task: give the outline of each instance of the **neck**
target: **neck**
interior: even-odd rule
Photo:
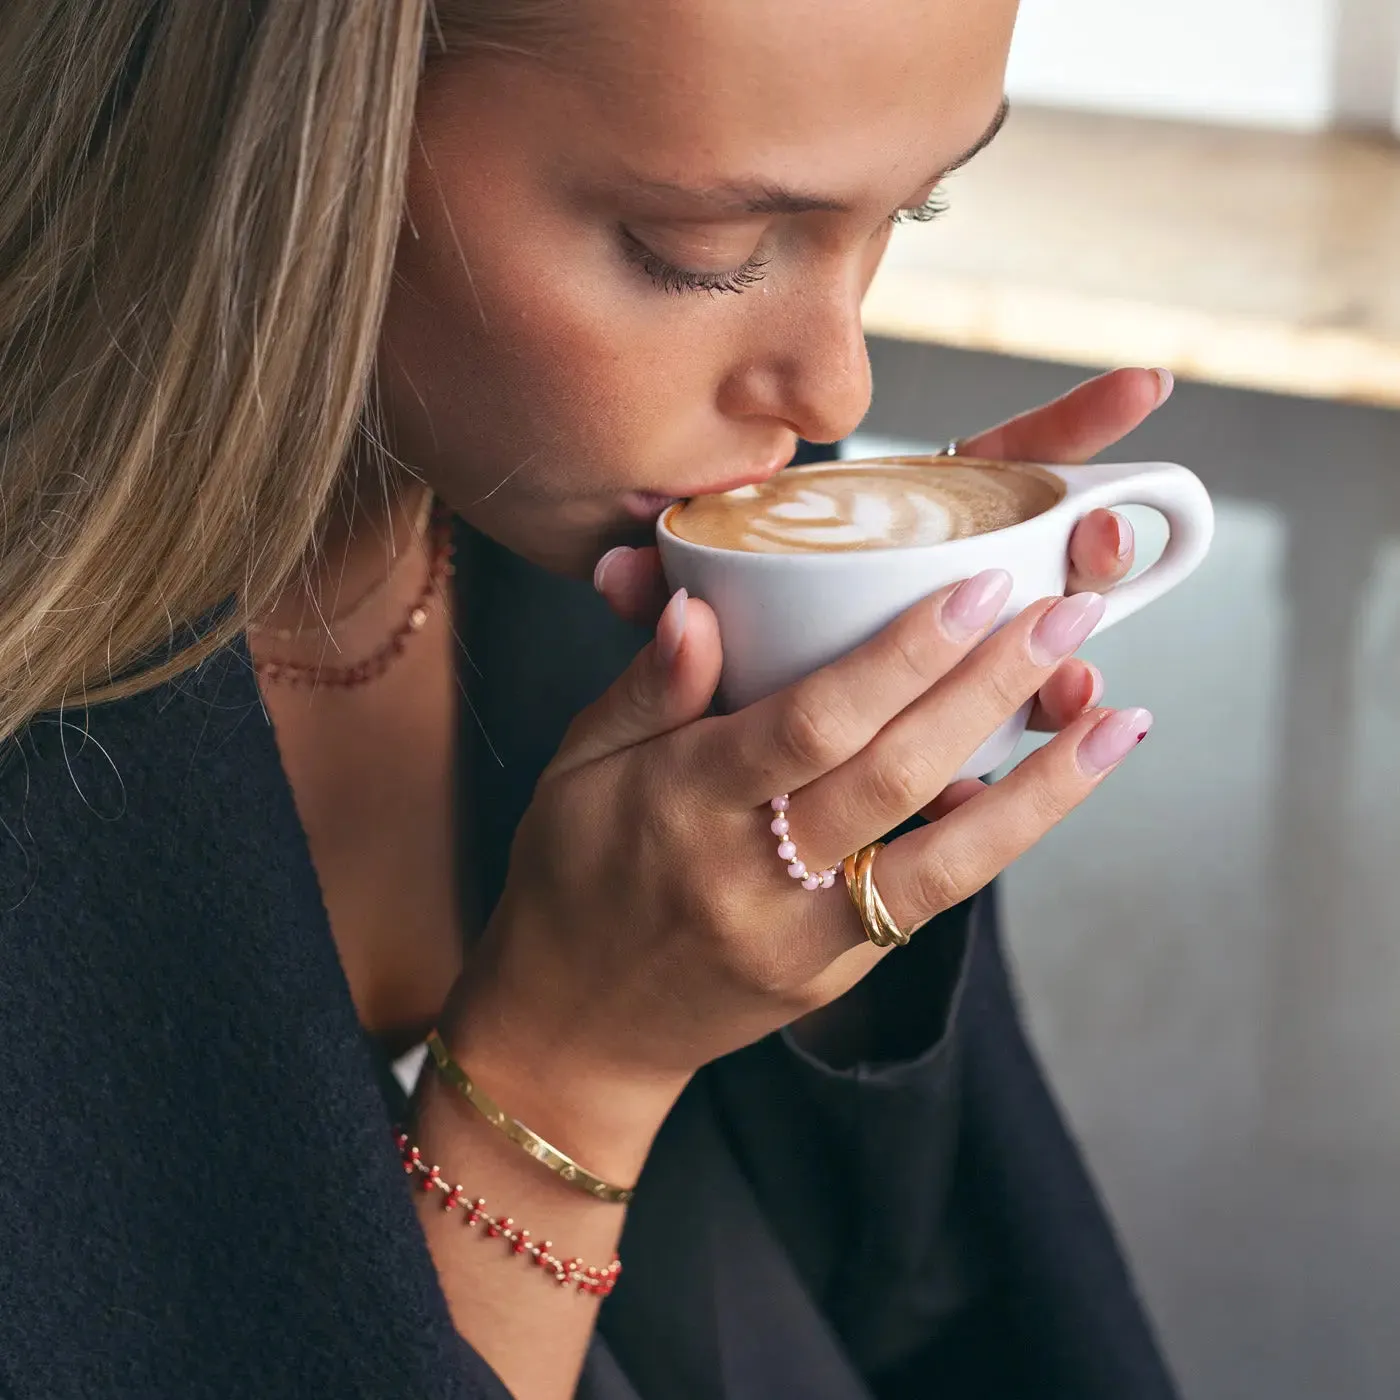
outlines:
[[[422,482],[401,467],[369,468],[350,466],[329,511],[318,551],[291,580],[272,609],[257,621],[263,631],[318,634],[323,643],[328,625],[334,632],[337,619],[346,617],[364,599],[366,617],[347,618],[347,626],[363,623],[372,631],[381,612],[377,590],[390,611],[399,589],[391,586],[399,573],[414,573],[411,562],[421,557],[422,543],[419,537],[427,491]],[[415,573],[409,590],[422,583]]]

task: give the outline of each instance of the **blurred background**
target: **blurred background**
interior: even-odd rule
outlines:
[[[1015,112],[999,142],[948,184],[952,211],[934,226],[901,228],[866,307],[877,393],[861,447],[915,449],[969,433],[1065,390],[1091,370],[1127,363],[1167,365],[1179,375],[1176,398],[1113,457],[1185,461],[1204,477],[1217,499],[1221,529],[1211,561],[1186,587],[1085,649],[1107,674],[1108,703],[1149,705],[1159,717],[1154,735],[1102,792],[1006,877],[1010,937],[1034,1035],[1120,1226],[1186,1394],[1193,1400],[1299,1397],[1396,1400],[1400,1387],[1400,787],[1400,0],[1025,0],[1009,80]],[[1160,547],[1158,521],[1136,516],[1144,555]]]

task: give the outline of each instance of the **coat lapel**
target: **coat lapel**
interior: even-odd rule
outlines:
[[[0,1221],[0,1387],[25,1400],[62,1395],[505,1395],[453,1331],[392,1145],[384,1106],[327,923],[316,879],[244,649],[220,653],[195,674],[130,700],[32,724],[0,776]]]

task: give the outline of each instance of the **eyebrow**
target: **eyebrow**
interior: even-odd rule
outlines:
[[[851,205],[838,199],[762,183],[738,181],[706,187],[693,187],[677,183],[638,178],[631,183],[641,192],[662,197],[682,197],[720,207],[732,212],[753,215],[779,215],[817,212],[852,213]],[[1010,110],[1009,100],[1004,97],[992,121],[974,144],[933,175],[925,184],[934,186],[941,179],[965,166],[994,140],[1004,126]]]

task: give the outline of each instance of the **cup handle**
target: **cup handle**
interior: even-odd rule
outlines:
[[[1096,509],[1135,504],[1158,510],[1168,522],[1170,536],[1161,557],[1136,577],[1119,585],[1107,595],[1105,612],[1100,631],[1141,609],[1186,579],[1206,558],[1214,533],[1214,507],[1204,485],[1195,474],[1183,466],[1167,463],[1126,465],[1116,464],[1048,468],[1069,488],[1065,505],[1078,519]]]

